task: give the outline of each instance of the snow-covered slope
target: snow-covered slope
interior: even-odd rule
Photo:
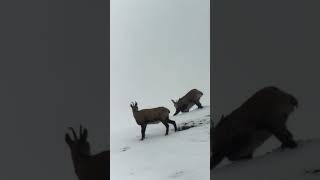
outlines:
[[[206,106],[202,109],[195,109],[187,113],[180,114],[169,118],[176,121],[178,128],[195,126],[185,130],[174,132],[174,127],[170,125],[169,135],[165,137],[165,128],[162,124],[148,125],[146,132],[146,137],[144,141],[140,141],[140,125],[133,128],[123,129],[122,133],[111,134],[111,180],[136,180],[163,180],[170,179],[193,180],[197,179],[202,180],[210,179],[209,161],[210,119],[210,108]],[[131,121],[134,121],[133,116]]]
[[[320,158],[319,154],[320,150],[320,140],[309,140],[307,141],[300,141],[298,148],[291,150],[283,150],[277,149],[273,151],[262,156],[257,157],[251,160],[237,162],[218,167],[211,171],[211,178],[214,178],[214,180],[229,180],[233,179],[258,180],[302,180],[320,180]]]

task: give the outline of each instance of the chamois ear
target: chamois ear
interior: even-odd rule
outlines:
[[[71,130],[74,137],[74,140],[78,140],[78,138],[73,128],[71,127],[69,127],[69,130]]]
[[[80,137],[83,132],[82,125],[80,123]]]
[[[88,136],[88,132],[86,128],[84,128],[83,133],[82,132],[80,140],[82,141],[86,141]]]
[[[71,146],[71,145],[73,142],[74,141],[70,138],[69,134],[66,133],[65,136],[65,140],[68,145]]]

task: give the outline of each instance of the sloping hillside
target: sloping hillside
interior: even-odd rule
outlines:
[[[189,112],[169,118],[175,120],[180,131],[174,133],[174,127],[170,125],[169,136],[164,136],[165,132],[165,128],[162,124],[148,125],[146,132],[146,137],[144,141],[140,141],[140,126],[124,129],[121,133],[111,134],[111,180],[123,180],[127,179],[134,180],[164,180],[168,179],[195,180],[195,179],[204,180],[210,178],[209,159],[210,108],[205,106],[203,109],[195,109]]]
[[[243,179],[248,180],[286,180],[284,179],[293,180],[320,180],[320,158],[319,154],[320,150],[320,140],[308,140],[306,141],[299,141],[299,145],[298,148],[291,150],[290,149],[286,150],[275,149],[273,151],[262,156],[257,157],[251,160],[237,162],[218,167],[211,171],[211,178],[218,180]]]

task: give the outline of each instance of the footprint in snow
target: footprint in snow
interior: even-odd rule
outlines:
[[[130,149],[130,147],[128,146],[124,147],[121,149],[121,152],[124,152]]]
[[[176,178],[181,177],[184,173],[184,171],[178,171],[176,172],[172,175],[169,177]]]

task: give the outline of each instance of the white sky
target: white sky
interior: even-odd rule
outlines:
[[[173,114],[174,108],[170,98],[176,99],[182,96],[188,91],[193,88],[201,90],[204,94],[201,100],[205,106],[210,104],[210,31],[209,27],[210,23],[210,17],[209,0],[130,0],[111,0],[111,64],[110,80],[111,106],[111,132],[121,130],[120,128],[124,126],[136,126],[131,110],[129,105],[131,101],[137,101],[140,109],[160,106],[164,106],[170,109]]]

